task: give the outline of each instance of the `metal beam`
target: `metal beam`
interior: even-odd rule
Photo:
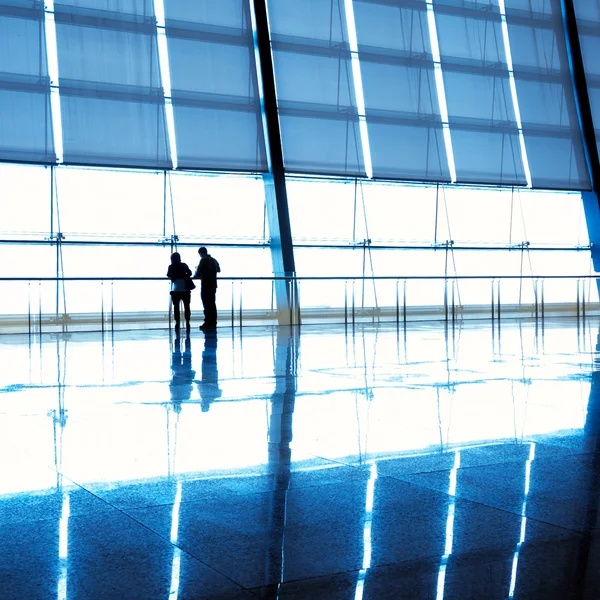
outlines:
[[[591,247],[591,251],[594,270],[597,271],[600,267],[600,161],[587,83],[575,9],[573,0],[560,0],[570,69],[577,110],[577,115],[583,138],[587,165],[592,184],[592,192],[583,192],[582,197],[586,221]],[[600,292],[600,280],[598,286]]]
[[[261,104],[269,173],[263,176],[270,236],[273,272],[276,277],[286,277],[287,281],[276,282],[276,297],[280,324],[298,323],[297,305],[295,301],[297,294],[295,277],[296,272],[287,194],[285,170],[277,101],[273,60],[266,0],[250,0],[254,23],[255,44],[259,77],[262,83],[262,93]]]

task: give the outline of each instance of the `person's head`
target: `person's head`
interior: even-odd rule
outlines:
[[[181,263],[181,257],[179,253],[178,252],[174,252],[171,256],[171,264],[173,264],[173,265]]]
[[[208,254],[206,247],[200,247],[198,251],[199,255],[203,258],[209,255]]]

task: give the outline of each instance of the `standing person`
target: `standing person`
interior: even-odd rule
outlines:
[[[201,281],[201,298],[204,309],[205,320],[199,329],[207,330],[216,328],[217,324],[216,292],[217,288],[217,274],[221,271],[218,261],[208,254],[206,247],[200,247],[198,252],[201,258],[193,278],[199,278]]]
[[[191,280],[192,273],[187,264],[182,262],[180,254],[176,252],[171,255],[171,263],[168,268],[167,276],[171,281],[171,290],[170,294],[172,300],[176,331],[179,332],[180,328],[180,302],[183,301],[186,324],[186,329],[189,333],[190,327],[191,312],[190,308],[191,290],[196,287]]]

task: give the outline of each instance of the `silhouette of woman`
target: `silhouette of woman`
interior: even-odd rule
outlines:
[[[191,290],[194,287],[191,278],[192,273],[187,264],[182,262],[180,254],[176,252],[171,255],[171,263],[168,268],[167,276],[171,281],[171,290],[170,294],[172,299],[176,331],[180,331],[180,302],[183,301],[187,332],[190,330],[190,323],[191,315],[190,302]]]

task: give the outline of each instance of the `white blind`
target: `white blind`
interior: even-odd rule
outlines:
[[[48,163],[55,162],[50,105],[50,84],[48,74],[45,44],[44,11],[41,1],[29,0],[0,0],[0,160]]]
[[[556,189],[586,190],[591,188],[575,104],[565,39],[560,0],[506,0],[506,13],[514,67],[514,72],[533,187]]]
[[[179,167],[196,168],[263,171],[267,169],[264,136],[257,79],[253,37],[248,0],[165,0],[165,10],[174,115]]]
[[[442,123],[437,95],[427,15],[427,4],[421,0],[354,0],[354,10],[373,173],[375,177],[432,181],[450,181],[447,156],[442,131]]]
[[[598,148],[600,153],[600,3],[589,0],[574,0],[580,42],[583,58],[588,91]]]
[[[165,117],[164,98],[159,69],[155,20],[152,0],[62,0],[55,8],[63,133],[64,161],[68,163],[160,168],[171,168]]]
[[[288,171],[337,175],[365,175],[364,165],[347,27],[343,0],[269,0],[268,8],[285,167]]]
[[[474,1],[448,0],[434,0],[437,31],[457,178],[458,182],[526,185],[527,181],[520,147],[519,132],[511,90],[505,44],[502,30],[501,13],[497,0]]]

